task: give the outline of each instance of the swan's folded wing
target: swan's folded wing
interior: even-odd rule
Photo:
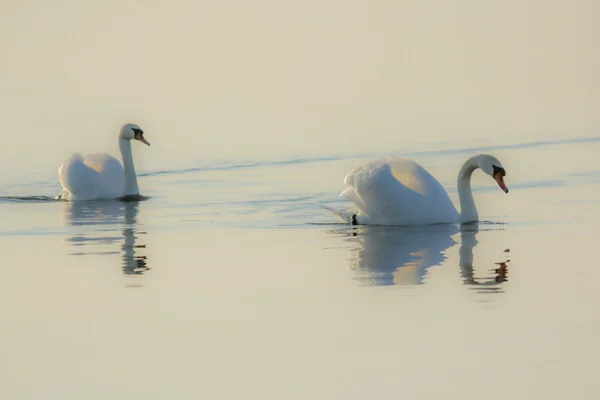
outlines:
[[[100,174],[121,175],[123,174],[123,168],[121,163],[114,157],[106,153],[95,153],[84,156],[83,161],[86,165],[95,170]]]
[[[409,159],[397,157],[385,157],[384,162],[389,165],[392,176],[406,187],[428,198],[443,198],[449,200],[447,192],[437,179],[418,163]]]
[[[74,199],[81,200],[108,198],[116,198],[122,196],[124,185],[124,179],[123,168],[120,162],[116,159],[108,154],[99,153],[88,155],[82,158],[81,154],[73,154],[59,169],[59,179],[63,188],[73,195]]]
[[[125,185],[124,170],[121,162],[114,157],[106,153],[97,153],[84,156],[84,163],[91,168],[98,172],[95,197],[98,198],[106,198],[110,199],[117,198],[123,195]]]
[[[437,180],[422,167],[414,161],[400,158],[387,157],[383,159],[356,167],[345,177],[345,182],[348,187],[340,196],[354,202],[364,216],[368,216],[370,223],[393,224],[407,224],[439,222],[441,218],[441,214],[452,217],[457,213],[446,191]]]
[[[84,163],[84,160],[81,154],[74,154],[60,166],[58,173],[60,182],[63,188],[68,191],[71,195],[78,196],[89,196],[95,192],[95,188],[98,182],[98,172]]]
[[[383,159],[357,167],[345,177],[345,182],[348,187],[341,195],[343,197],[355,203],[363,215],[368,216],[373,223],[383,223],[384,220],[392,219],[397,215],[403,215],[410,211],[406,206],[419,201],[420,194],[408,188],[400,182],[392,175],[389,164]]]

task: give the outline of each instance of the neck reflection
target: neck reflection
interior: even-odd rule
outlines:
[[[121,249],[122,249],[123,271],[124,275],[137,275],[142,274],[148,270],[147,259],[147,255],[136,255],[136,249],[146,249],[146,244],[136,244],[138,237],[137,235],[147,234],[145,233],[147,232],[137,231],[137,219],[139,204],[139,202],[124,202],[124,223],[122,233],[124,240]]]
[[[469,285],[478,286],[473,288],[481,293],[504,292],[500,284],[508,280],[508,267],[507,263],[510,262],[510,256],[508,252],[506,254],[506,260],[495,263],[496,267],[491,269],[492,274],[485,276],[476,276],[474,262],[473,249],[478,245],[477,235],[480,230],[479,223],[478,222],[467,224],[461,226],[461,244],[459,252],[459,260],[460,274],[464,284]]]

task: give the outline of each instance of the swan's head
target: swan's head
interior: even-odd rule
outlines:
[[[491,176],[497,183],[500,188],[507,194],[509,190],[504,182],[504,178],[506,175],[506,171],[500,162],[496,157],[489,155],[484,155],[480,156],[478,164],[482,171]]]
[[[126,140],[137,140],[149,146],[151,144],[146,141],[144,137],[143,138],[144,133],[140,127],[136,124],[128,123],[123,126],[120,132],[120,138]]]

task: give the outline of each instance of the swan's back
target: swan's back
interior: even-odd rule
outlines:
[[[60,196],[67,200],[115,199],[122,196],[124,192],[124,174],[122,165],[117,159],[106,153],[89,154],[84,157],[80,154],[74,154],[60,166],[58,173],[60,182],[64,190]]]
[[[349,187],[339,195],[355,203],[359,210],[359,223],[390,225],[414,225],[455,222],[458,218],[458,214],[445,189],[431,174],[415,161],[402,158],[385,157],[385,158],[356,167],[346,176],[344,182]]]

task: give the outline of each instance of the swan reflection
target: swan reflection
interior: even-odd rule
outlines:
[[[137,218],[140,202],[106,201],[91,201],[87,202],[65,202],[63,211],[66,224],[75,228],[76,233],[66,240],[72,245],[82,247],[82,251],[72,253],[73,255],[112,254],[121,254],[123,274],[130,276],[142,274],[149,269],[147,262],[147,256],[138,254],[139,249],[144,249],[147,245],[138,243],[139,236],[147,233],[138,231]],[[115,247],[120,243],[120,251],[115,251]]]
[[[459,229],[453,225],[431,225],[429,226],[405,227],[387,227],[365,226],[354,228],[351,233],[356,247],[350,251],[351,268],[357,272],[358,278],[362,283],[374,285],[415,285],[422,284],[429,268],[436,265],[440,265],[446,258],[445,251],[457,243],[452,237]]]
[[[425,283],[429,268],[441,265],[447,259],[446,252],[458,243],[454,238],[460,232],[459,266],[461,279],[465,285],[477,285],[476,289],[481,292],[501,291],[499,285],[507,280],[509,259],[501,260],[490,267],[491,276],[476,276],[473,260],[473,252],[478,243],[477,236],[480,230],[478,223],[459,226],[453,225],[435,225],[411,227],[392,227],[360,226],[336,232],[350,237],[346,240],[355,245],[350,249],[349,258],[351,269],[355,271],[357,280],[366,285],[392,285],[411,286]]]

